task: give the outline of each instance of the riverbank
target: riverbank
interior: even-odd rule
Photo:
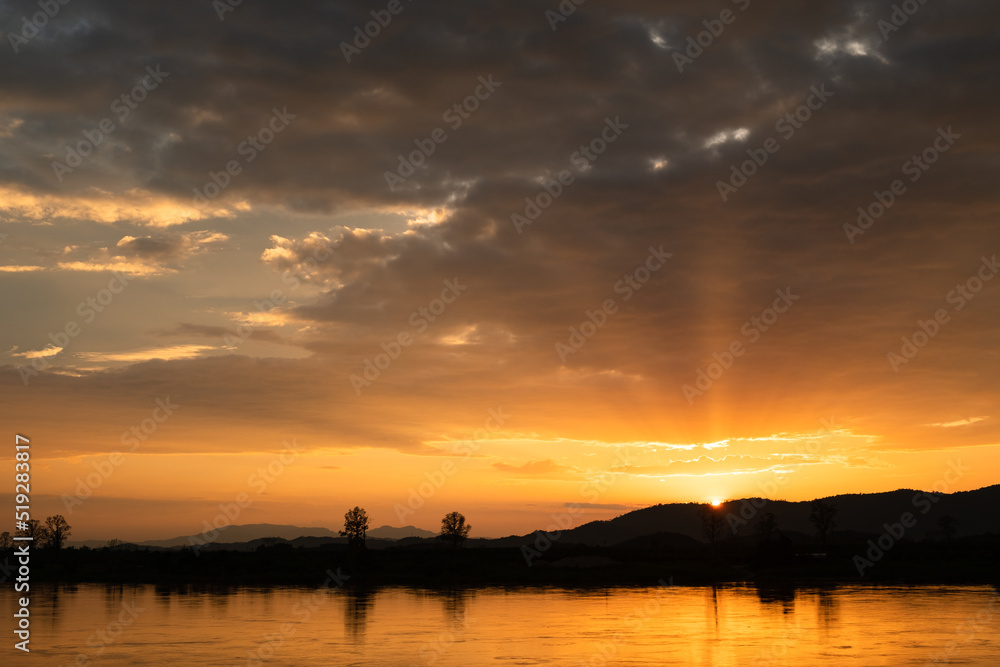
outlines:
[[[795,582],[901,584],[997,584],[1000,580],[1000,540],[990,537],[951,543],[901,543],[880,555],[864,544],[793,550],[777,545],[759,545],[754,549],[739,548],[649,549],[563,545],[556,543],[542,553],[532,548],[398,548],[351,551],[339,545],[297,549],[285,544],[248,551],[225,550],[224,544],[213,550],[69,549],[33,553],[32,582],[75,582],[256,585],[273,584],[321,585],[328,571],[343,573],[346,586],[470,587],[503,585],[604,586],[650,586],[662,581],[681,586],[745,582],[782,584]]]

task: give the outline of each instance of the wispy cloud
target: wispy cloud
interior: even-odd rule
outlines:
[[[109,353],[88,352],[77,355],[83,360],[89,362],[122,362],[137,363],[156,359],[161,360],[173,360],[188,359],[200,356],[204,352],[216,349],[210,346],[196,345],[178,345],[176,346],[144,349],[125,352]]]

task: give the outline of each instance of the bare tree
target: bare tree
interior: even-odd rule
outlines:
[[[348,537],[348,547],[364,549],[365,545],[366,533],[369,527],[369,519],[365,510],[356,505],[354,508],[347,511],[344,517],[344,530],[340,531],[340,535]]]
[[[755,526],[757,531],[762,534],[765,542],[770,543],[774,534],[777,532],[778,519],[774,513],[768,512],[763,515],[761,519]]]
[[[810,520],[815,526],[821,544],[825,544],[829,535],[836,524],[837,509],[833,504],[821,499],[815,499],[810,505]]]
[[[458,548],[468,536],[471,529],[471,525],[466,525],[466,519],[460,512],[449,512],[442,520],[440,539],[452,542],[454,547]]]
[[[265,548],[288,543],[285,539],[278,537],[264,537],[266,538],[261,538],[260,543],[259,549]]]
[[[9,549],[13,547],[13,540],[11,534],[7,531],[2,532],[4,533],[0,533],[0,550],[4,550]]]
[[[706,504],[701,506],[699,513],[703,526],[704,533],[710,544],[714,546],[722,530],[724,522],[724,518],[722,510],[723,506],[715,506]]]
[[[57,515],[47,517],[45,529],[48,535],[48,546],[58,550],[62,548],[66,540],[71,533],[71,527],[63,516]]]
[[[32,538],[34,548],[41,548],[47,546],[49,537],[46,529],[38,519],[29,519],[26,523],[25,527],[18,529],[18,535],[24,537],[28,537]]]
[[[945,541],[952,541],[956,536],[959,522],[953,515],[943,515],[936,520],[938,530]]]

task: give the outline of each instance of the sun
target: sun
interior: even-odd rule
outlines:
[[[719,499],[714,499],[710,502],[713,507],[717,507],[721,506],[723,500]]]

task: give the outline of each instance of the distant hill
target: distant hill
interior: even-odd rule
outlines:
[[[79,540],[77,541],[71,540],[66,541],[66,547],[74,547],[79,548],[86,547],[94,549],[106,547],[109,541],[110,540]]]
[[[420,529],[410,525],[401,528],[393,527],[388,525],[384,525],[378,528],[367,531],[367,537],[396,540],[413,537],[426,538],[434,538],[438,534],[431,531]]]
[[[259,524],[249,524],[247,525],[232,525],[218,529],[218,536],[212,542],[219,544],[250,542],[259,539],[273,537],[281,538],[285,540],[293,540],[299,537],[340,537],[338,533],[322,527],[301,527],[289,525]],[[164,540],[153,540],[137,543],[143,546],[153,546],[166,547],[187,546],[191,544],[190,538],[195,537],[203,542],[207,540],[201,535],[186,535]]]
[[[265,543],[266,538],[278,538],[295,546],[315,546],[328,543],[333,544],[346,543],[346,538],[340,537],[339,532],[320,527],[302,527],[290,525],[260,524],[226,526],[219,529],[217,538],[209,541],[202,534],[178,536],[170,539],[144,541],[135,544],[143,547],[170,548],[190,546],[192,537],[198,539],[196,543],[207,542],[218,545],[240,545],[241,550],[252,549]],[[411,526],[407,526],[399,528],[386,525],[367,532],[368,539],[374,541],[370,546],[385,546],[397,540],[412,538],[435,538],[436,533]],[[98,548],[106,546],[107,540],[68,541],[66,546]]]

